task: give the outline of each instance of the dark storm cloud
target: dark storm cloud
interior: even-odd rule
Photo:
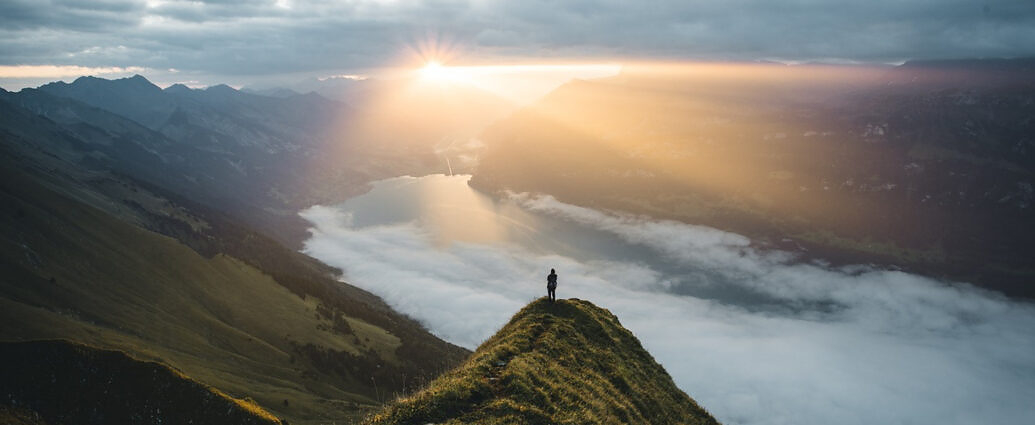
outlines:
[[[175,68],[223,76],[307,72],[375,67],[392,63],[430,35],[453,44],[468,58],[524,59],[558,57],[586,60],[600,58],[751,60],[756,59],[890,61],[921,58],[1025,56],[1035,54],[1035,1],[916,0],[896,1],[801,0],[781,1],[563,1],[530,0],[517,2],[437,0],[424,2],[383,0],[331,1],[271,0],[245,1],[208,1],[118,0],[96,1],[53,0],[45,1],[8,0],[0,3],[0,65],[140,66],[157,69]]]

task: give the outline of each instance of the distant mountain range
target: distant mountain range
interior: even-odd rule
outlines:
[[[417,175],[450,170],[446,156],[453,155],[484,127],[514,107],[492,94],[470,87],[444,88],[418,84],[413,81],[364,81],[364,88],[353,95],[355,107],[314,93],[294,94],[279,89],[280,96],[267,96],[240,91],[224,85],[195,90],[179,84],[162,89],[140,75],[116,80],[82,76],[71,83],[57,82],[15,93],[2,91],[0,100],[51,121],[64,131],[105,151],[97,166],[124,172],[221,211],[226,211],[266,231],[287,245],[298,248],[306,236],[306,224],[295,213],[311,205],[332,203],[365,191],[369,181],[406,174]],[[16,121],[8,123],[14,132],[33,131]]]
[[[274,97],[288,97],[299,94],[316,93],[326,98],[349,104],[362,104],[365,98],[365,94],[379,91],[378,87],[383,85],[383,80],[350,75],[346,76],[332,76],[324,78],[310,78],[292,83],[285,83],[277,85],[249,86],[242,87],[240,91]]]
[[[613,79],[570,82],[536,103],[493,125],[481,138],[489,146],[470,184],[487,191],[511,190],[549,193],[571,203],[703,224],[752,236],[760,244],[798,252],[803,259],[841,263],[874,263],[967,282],[1022,297],[1035,297],[1035,267],[1030,260],[1035,244],[1035,59],[910,62],[894,68],[716,64],[659,70],[630,68]]]
[[[440,160],[436,159],[430,146],[421,150],[375,143],[347,137],[355,111],[350,107],[314,94],[278,98],[248,94],[223,85],[197,91],[178,84],[162,90],[140,75],[115,81],[85,76],[70,84],[58,82],[14,93],[0,93],[0,97],[10,106],[19,107],[45,119],[73,137],[81,139],[105,153],[90,160],[98,167],[116,170],[172,190],[188,198],[242,218],[250,224],[265,229],[283,242],[296,247],[305,236],[305,225],[295,212],[314,204],[333,202],[364,191],[366,182],[405,173],[417,174],[440,170]],[[19,121],[8,123],[14,132],[32,131]]]

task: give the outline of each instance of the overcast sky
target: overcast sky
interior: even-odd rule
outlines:
[[[113,74],[140,72],[184,81],[241,83],[267,76],[312,76],[355,73],[414,61],[414,51],[447,51],[455,62],[506,62],[553,61],[580,62],[621,59],[790,60],[841,60],[871,62],[894,62],[915,58],[1007,57],[1035,55],[1035,0],[726,0],[603,1],[376,0],[217,0],[195,1],[143,0],[2,0],[0,12],[0,77],[57,79],[66,74]]]

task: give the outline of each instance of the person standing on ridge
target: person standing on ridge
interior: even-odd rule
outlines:
[[[550,273],[547,277],[547,283],[548,295],[551,302],[555,301],[556,299],[555,291],[557,286],[557,274],[553,268]]]

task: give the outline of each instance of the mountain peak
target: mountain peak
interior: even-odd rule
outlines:
[[[206,92],[217,93],[235,93],[238,91],[226,84],[217,84],[219,85],[210,86],[205,89]]]
[[[57,82],[39,86],[40,90],[54,96],[73,99],[87,104],[128,118],[153,129],[165,121],[170,111],[172,99],[157,86],[141,75],[135,75],[130,77],[111,80],[92,76],[79,77],[71,84]]]
[[[139,74],[136,74],[131,77],[113,80],[109,80],[113,83],[118,84],[126,84],[131,85],[138,88],[143,88],[149,90],[155,90],[160,92],[161,88],[154,84],[149,80],[145,77]]]
[[[181,83],[177,83],[165,88],[163,91],[169,93],[177,94],[181,94],[190,93],[192,89],[185,85]]]
[[[86,84],[91,82],[100,81],[110,81],[105,79],[93,76],[85,75],[76,78],[71,84],[73,85],[80,84]],[[56,81],[46,85],[57,84],[66,84],[62,81]]]
[[[77,78],[70,84],[59,82],[50,83],[40,87],[42,89],[60,89],[66,87],[74,89],[113,88],[118,87],[130,89],[143,89],[149,91],[162,91],[159,87],[151,82],[145,77],[138,74],[129,77],[111,80],[93,76],[82,76]]]
[[[533,302],[521,310],[498,333],[482,344],[467,362],[440,377],[419,393],[391,404],[382,412],[368,419],[370,425],[436,422],[484,423],[557,423],[580,422],[657,424],[665,423],[716,424],[716,420],[675,385],[671,378],[640,344],[633,334],[622,326],[613,314],[586,301],[573,299],[550,302],[544,298]]]

